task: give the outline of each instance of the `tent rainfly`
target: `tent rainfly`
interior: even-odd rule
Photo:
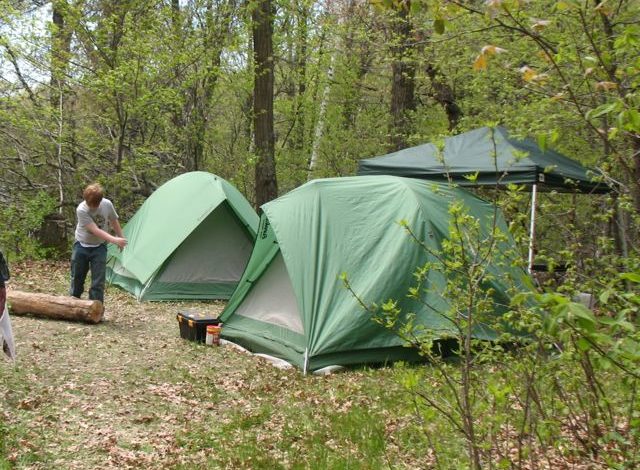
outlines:
[[[454,330],[452,323],[440,314],[447,310],[447,300],[438,294],[445,278],[434,271],[429,277],[428,303],[436,312],[406,297],[413,280],[411,272],[433,256],[411,240],[398,221],[405,220],[419,239],[436,252],[449,234],[450,203],[461,199],[470,212],[481,221],[483,236],[488,236],[495,212],[493,206],[462,189],[443,184],[390,176],[370,176],[314,180],[264,205],[256,242],[246,270],[226,308],[220,317],[224,324],[221,336],[252,351],[277,357],[302,368],[305,373],[329,366],[418,359],[417,353],[404,345],[396,335],[374,322],[340,280],[341,273],[345,272],[355,292],[366,302],[396,299],[405,312],[414,311],[422,324],[446,335]],[[489,265],[496,302],[505,308],[509,297],[503,276],[508,276],[519,289],[527,289],[531,284],[524,270],[513,266],[507,256],[519,257],[510,238],[507,243],[497,249],[503,262]],[[477,338],[494,339],[496,334],[488,325],[482,325],[474,333]],[[498,226],[508,234],[503,218],[498,211]],[[495,311],[496,319],[503,312]]]
[[[250,256],[259,220],[258,216],[241,193],[224,179],[206,172],[189,172],[176,177],[162,185],[147,199],[123,229],[129,245],[121,252],[114,246],[109,247],[107,263],[107,281],[121,287],[135,295],[138,300],[191,300],[228,299],[237,285]]]
[[[358,175],[392,175],[433,180],[449,180],[462,186],[496,186],[503,187],[510,183],[526,185],[531,188],[531,212],[528,269],[532,271],[534,247],[536,202],[538,190],[547,191],[591,193],[606,193],[611,191],[611,187],[602,182],[602,172],[584,167],[579,163],[551,149],[543,149],[531,139],[518,139],[511,137],[505,128],[499,126],[494,128],[484,127],[444,139],[444,146],[441,150],[432,142],[381,156],[359,160]]]

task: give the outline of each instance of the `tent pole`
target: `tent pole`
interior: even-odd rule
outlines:
[[[528,264],[528,273],[531,274],[533,269],[534,255],[535,224],[536,211],[537,195],[537,184],[532,185],[531,207],[530,228],[529,241]]]
[[[155,278],[158,271],[154,272],[143,287],[137,299],[140,302],[143,298],[151,283]]]

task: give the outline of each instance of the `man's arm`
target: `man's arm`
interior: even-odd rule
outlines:
[[[117,245],[122,251],[127,244],[127,240],[120,235],[122,235],[122,231],[118,222],[118,229],[117,233],[121,236],[115,237],[101,229],[93,222],[84,226],[89,232],[98,237],[108,242]]]
[[[112,227],[117,236],[117,237],[124,238],[124,237],[121,226],[119,222],[119,219],[115,218],[110,220],[111,227]]]

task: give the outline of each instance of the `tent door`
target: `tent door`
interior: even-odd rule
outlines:
[[[243,301],[236,310],[235,314],[282,327],[300,334],[304,332],[301,316],[299,312],[297,301],[281,252],[278,252],[263,274],[258,279]]]

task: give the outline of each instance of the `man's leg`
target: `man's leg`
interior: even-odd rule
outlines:
[[[106,273],[106,267],[107,249],[106,244],[104,244],[92,249],[90,260],[91,272],[91,287],[89,291],[89,299],[94,300],[104,301],[104,293]]]
[[[4,312],[4,308],[6,300],[6,289],[3,285],[3,287],[0,287],[0,318],[3,316]]]
[[[84,290],[85,279],[89,269],[88,248],[83,247],[79,242],[75,242],[72,249],[71,266],[71,278],[70,295],[74,297],[80,298]]]

